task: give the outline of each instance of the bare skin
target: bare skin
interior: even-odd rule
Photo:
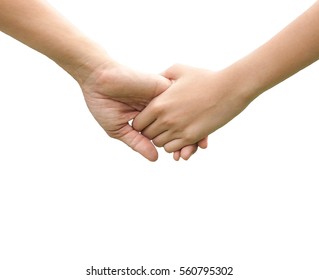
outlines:
[[[104,130],[112,137],[124,142],[134,150],[151,161],[157,160],[158,156],[157,150],[150,140],[132,128],[129,123],[154,97],[160,94],[170,86],[171,82],[162,76],[140,73],[133,70],[114,61],[102,48],[85,36],[47,3],[41,0],[0,0],[0,30],[46,56],[55,62],[71,75],[79,84],[83,92],[85,100],[91,113]],[[174,157],[177,161],[180,157],[187,159],[197,150],[198,146],[205,148],[207,144],[207,138],[196,144],[174,151]]]
[[[226,124],[246,108],[256,97],[319,59],[319,2],[316,3],[270,40],[250,54],[225,69],[217,72],[180,65],[176,65],[164,72],[163,76],[173,81],[173,85],[164,93],[153,100],[134,120],[133,127],[154,142],[159,147],[164,147],[167,152],[175,151],[187,145],[193,144]]]

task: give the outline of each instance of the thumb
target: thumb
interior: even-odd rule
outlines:
[[[154,162],[158,159],[158,153],[155,147],[149,139],[140,133],[135,130],[128,124],[122,128],[119,132],[119,136],[114,137],[123,142],[147,159]]]
[[[168,69],[161,73],[162,76],[168,79],[172,80],[176,80],[181,77],[184,71],[185,66],[181,64],[176,64],[172,66],[168,68]]]

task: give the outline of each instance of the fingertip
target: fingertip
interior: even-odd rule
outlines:
[[[187,161],[197,150],[197,145],[192,145],[184,147],[181,151],[181,157],[185,160]]]
[[[147,124],[148,124],[143,117],[143,114],[146,112],[142,112],[140,113],[132,120],[131,125],[134,130],[140,133],[146,126],[147,128]]]
[[[190,155],[182,155],[181,158],[182,156],[183,160],[188,161],[188,159],[192,156]]]
[[[127,130],[130,130],[118,139],[125,143],[135,151],[140,154],[145,158],[153,162],[157,160],[158,158],[158,152],[156,148],[150,140],[141,134],[134,130],[133,130],[131,126],[127,126]]]
[[[149,161],[154,162],[158,160],[158,153],[157,152],[154,154],[150,155],[146,157]]]
[[[208,137],[205,137],[205,138],[201,140],[198,142],[198,146],[202,149],[206,149],[208,146]]]
[[[181,156],[181,152],[180,151],[176,151],[175,153],[174,151],[173,157],[175,161],[179,161],[179,160]]]
[[[131,125],[133,129],[139,132],[140,132],[142,131],[138,128],[140,128],[137,117],[135,117],[132,121]]]
[[[136,151],[141,154],[141,155],[147,159],[152,162],[154,162],[158,160],[158,152],[156,148],[150,143],[146,143],[148,144],[143,147],[145,148],[140,147],[134,150]]]

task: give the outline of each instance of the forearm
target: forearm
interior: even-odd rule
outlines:
[[[244,58],[230,66],[225,70],[230,72],[235,81],[238,86],[237,88],[242,88],[244,93],[249,99],[253,99],[260,94],[281,82],[309,65],[319,59],[319,1],[313,5],[313,6],[265,44]]]
[[[75,78],[79,82],[87,76],[94,69],[98,67],[101,62],[101,56],[107,58],[106,53],[98,46],[86,37],[48,4],[41,0],[0,0],[0,30],[45,55],[54,61]]]

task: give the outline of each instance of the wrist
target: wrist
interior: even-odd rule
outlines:
[[[80,85],[84,83],[97,69],[102,68],[104,69],[109,67],[110,69],[115,63],[115,61],[109,57],[107,53],[100,47],[84,38],[82,39],[72,40],[74,46],[70,46],[61,53],[65,54],[56,58],[51,58],[61,67],[73,77]]]
[[[244,61],[239,61],[222,70],[227,78],[229,78],[229,83],[232,91],[243,100],[247,103],[251,102],[261,94],[268,89],[264,83],[257,70],[252,67]]]

